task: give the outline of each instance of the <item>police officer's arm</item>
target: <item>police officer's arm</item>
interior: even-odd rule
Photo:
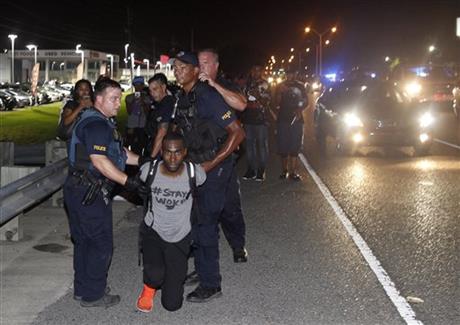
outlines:
[[[120,170],[111,162],[107,156],[98,154],[90,154],[90,159],[95,168],[103,175],[109,179],[124,186],[128,177],[124,172]]]
[[[245,96],[239,92],[228,89],[219,84],[217,81],[209,81],[212,79],[208,79],[209,85],[215,88],[219,94],[223,97],[224,101],[231,107],[236,110],[240,111],[244,111],[247,105],[247,100]]]
[[[160,151],[162,144],[163,139],[167,132],[169,123],[161,123],[158,128],[157,132],[151,152],[151,157],[155,158],[158,154]]]
[[[225,127],[225,128],[228,133],[228,136],[226,141],[221,149],[217,154],[215,158],[211,161],[207,161],[201,164],[201,165],[206,172],[210,171],[212,169],[226,158],[236,150],[239,145],[245,137],[245,133],[238,120],[235,120]]]
[[[245,96],[241,93],[237,91],[233,91],[220,85],[217,81],[212,79],[209,75],[204,72],[200,72],[199,79],[202,81],[207,81],[210,86],[215,88],[219,94],[223,97],[224,101],[231,107],[236,110],[240,111],[244,111],[247,105],[247,100]]]
[[[247,101],[246,97],[242,94],[237,92],[234,92],[226,88],[225,88],[216,82],[214,82],[214,87],[224,99],[225,101],[228,105],[236,110],[240,111],[244,111],[247,105]]]

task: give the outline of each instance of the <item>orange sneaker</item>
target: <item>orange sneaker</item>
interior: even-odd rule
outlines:
[[[136,306],[139,311],[147,313],[152,311],[153,307],[153,299],[155,295],[156,291],[156,289],[150,287],[144,284],[143,289],[139,297],[138,298]]]

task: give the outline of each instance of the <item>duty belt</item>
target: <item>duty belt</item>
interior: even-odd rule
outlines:
[[[106,178],[102,179],[95,178],[91,173],[85,170],[80,170],[74,169],[69,171],[70,176],[73,182],[77,185],[87,186],[88,188],[82,201],[81,204],[86,206],[90,205],[94,202],[98,195],[98,194],[102,194],[104,202],[108,205],[111,199],[111,195],[115,184],[111,181]]]

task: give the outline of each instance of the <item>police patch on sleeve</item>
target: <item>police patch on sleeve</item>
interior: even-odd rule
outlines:
[[[232,114],[233,113],[229,110],[223,115],[221,116],[222,120],[226,120],[230,118],[231,118]]]
[[[93,150],[95,151],[106,152],[106,146],[97,145],[93,145]]]

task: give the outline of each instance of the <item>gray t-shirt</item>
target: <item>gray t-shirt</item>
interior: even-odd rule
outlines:
[[[189,177],[185,165],[182,172],[179,176],[173,177],[167,176],[161,173],[161,166],[164,162],[160,162],[153,182],[151,186],[152,192],[152,209],[154,213],[148,211],[143,219],[148,226],[153,224],[152,228],[156,231],[163,240],[173,243],[182,240],[191,230],[191,226],[190,217],[192,205],[192,195],[187,196],[190,190]],[[206,174],[203,168],[199,165],[195,165],[196,181],[197,187],[206,181]],[[149,169],[149,163],[141,166],[141,179],[145,182]]]

